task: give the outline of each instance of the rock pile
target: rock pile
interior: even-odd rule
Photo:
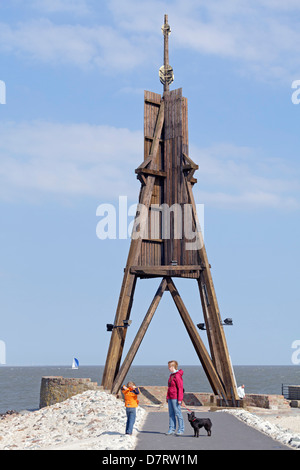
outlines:
[[[245,410],[223,410],[217,412],[222,412],[222,411],[233,414],[239,419],[243,421],[247,424],[268,435],[283,444],[291,446],[293,448],[300,449],[300,416],[293,418],[289,417],[289,418],[285,420],[285,428],[275,423],[273,418],[271,422]],[[292,425],[293,429],[287,428],[287,427]]]
[[[0,450],[19,450],[24,449],[29,450],[48,449],[52,450],[72,449],[129,450],[135,448],[137,431],[141,429],[147,412],[138,406],[133,435],[125,435],[126,413],[123,400],[119,400],[110,394],[103,391],[88,391],[74,396],[63,402],[33,412],[1,415],[0,424]]]

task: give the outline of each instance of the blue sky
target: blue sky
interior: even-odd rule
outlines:
[[[172,31],[170,38],[170,63],[174,69],[175,80],[170,89],[181,88],[188,99],[190,157],[199,164],[194,192],[196,202],[205,206],[205,241],[222,318],[232,317],[234,325],[225,331],[233,364],[292,364],[292,343],[300,338],[299,319],[299,234],[300,189],[299,138],[300,105],[292,103],[292,82],[300,79],[300,5],[296,0],[207,1],[35,0],[0,1],[0,79],[6,84],[6,104],[0,104],[0,205],[1,209],[0,252],[0,340],[6,343],[6,365],[70,364],[74,355],[84,364],[104,365],[110,337],[105,325],[113,322],[129,247],[130,240],[99,240],[96,235],[97,207],[104,202],[118,206],[119,196],[127,196],[129,206],[137,201],[140,185],[133,170],[143,161],[143,91],[162,93],[157,71],[163,62],[163,38],[160,27],[167,12]],[[163,364],[175,357],[182,365],[199,363],[170,295],[165,293],[133,364]],[[137,286],[125,351],[129,347],[158,286],[158,280],[140,281]],[[175,282],[196,324],[203,321],[198,290],[193,281]]]

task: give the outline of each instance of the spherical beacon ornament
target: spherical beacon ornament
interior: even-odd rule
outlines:
[[[170,35],[171,31],[170,25],[169,25],[167,21],[168,21],[167,15],[165,15],[165,22],[162,26],[161,29],[163,34],[167,34]]]
[[[161,66],[159,70],[159,77],[160,81],[163,85],[167,84],[169,85],[174,81],[174,77],[173,68],[169,65],[165,66]]]

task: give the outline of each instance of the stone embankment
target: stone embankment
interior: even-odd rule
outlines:
[[[285,445],[287,445],[294,449],[300,449],[300,415],[290,416],[281,416],[280,412],[275,416],[267,416],[263,417],[245,410],[223,410],[217,412],[226,412],[234,415],[248,425],[253,427]]]
[[[42,408],[36,411],[25,414],[10,414],[3,416],[0,420],[0,450],[39,450],[44,449],[57,450],[90,449],[111,450],[129,450],[135,448],[137,432],[141,430],[144,419],[147,413],[142,407],[138,408],[136,421],[132,435],[125,435],[126,414],[123,400],[119,400],[115,397],[103,391],[97,390],[90,390],[80,394],[76,395],[63,402]]]

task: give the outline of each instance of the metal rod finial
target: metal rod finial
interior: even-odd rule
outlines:
[[[160,81],[164,86],[164,91],[169,91],[169,85],[173,82],[174,78],[173,68],[169,65],[169,48],[168,39],[170,32],[171,34],[171,29],[168,23],[168,16],[166,13],[164,16],[164,24],[161,28],[164,36],[164,64],[159,70],[159,75]]]

